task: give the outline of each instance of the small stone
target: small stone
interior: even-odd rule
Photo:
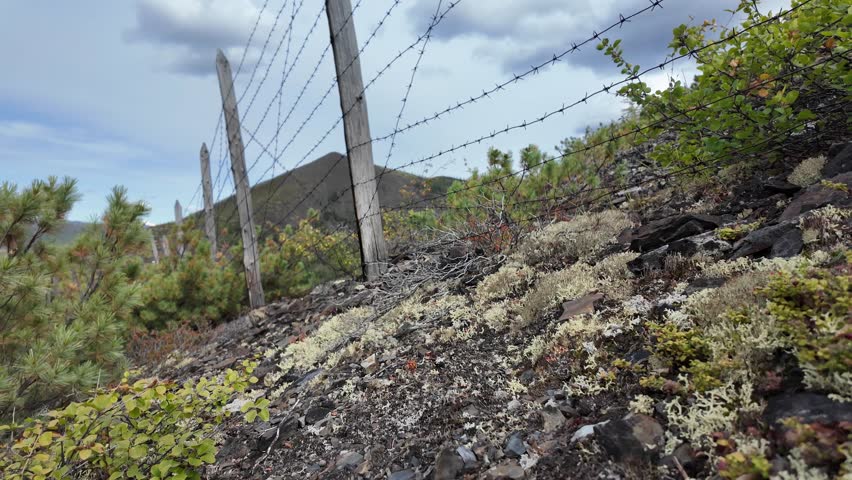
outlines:
[[[507,410],[512,411],[516,410],[520,408],[521,408],[522,404],[518,399],[512,399],[507,405]]]
[[[306,411],[305,416],[305,425],[312,425],[322,420],[332,411],[330,408],[322,407],[311,407]]]
[[[336,461],[336,467],[340,469],[355,469],[364,460],[364,456],[359,453],[351,451],[342,451],[338,457]]]
[[[414,471],[410,469],[405,469],[407,470],[403,470],[391,473],[388,477],[388,480],[413,480],[416,476]]]
[[[720,218],[707,215],[691,214],[673,216],[654,221],[640,227],[632,232],[630,236],[631,240],[630,244],[631,250],[643,253],[653,250],[676,240],[700,234],[717,228],[720,222]]]
[[[529,385],[533,383],[536,377],[535,371],[531,369],[526,369],[519,377],[519,381],[525,385]]]
[[[604,297],[603,294],[597,293],[584,296],[578,299],[563,303],[563,312],[558,321],[564,321],[578,315],[594,313],[596,304],[600,302]]]
[[[591,436],[595,434],[595,428],[605,425],[610,421],[606,421],[595,424],[586,425],[578,429],[572,436],[570,442],[573,443],[584,439]]]
[[[523,479],[525,475],[523,468],[515,461],[509,461],[493,467],[486,472],[486,478],[493,480],[504,480],[508,479],[513,480]]]
[[[434,468],[434,480],[452,480],[456,479],[464,468],[464,463],[461,457],[454,451],[450,449],[443,449],[437,455]]]
[[[479,416],[479,412],[478,408],[474,405],[468,405],[465,409],[461,410],[464,417],[469,418],[475,418]]]
[[[595,428],[595,434],[599,444],[613,457],[618,460],[643,458],[661,449],[664,442],[664,431],[661,425],[653,418],[647,415],[631,413],[619,420],[612,421],[607,424]]]
[[[478,464],[477,458],[473,451],[465,446],[460,446],[456,449],[456,453],[462,458],[464,464],[465,470],[471,470],[475,468]]]
[[[520,458],[526,451],[526,447],[522,438],[520,432],[515,432],[509,436],[504,449],[504,453],[509,457],[514,458]]]
[[[561,411],[557,408],[552,406],[546,406],[541,410],[541,414],[543,422],[543,428],[545,432],[550,433],[555,431],[562,427],[565,423],[565,418]]]
[[[368,373],[372,373],[376,371],[378,364],[375,352],[362,361],[359,365]]]

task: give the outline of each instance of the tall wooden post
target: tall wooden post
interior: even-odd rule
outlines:
[[[228,138],[232,173],[236,189],[236,202],[240,219],[244,258],[244,263],[250,303],[251,308],[257,308],[265,305],[264,295],[261,282],[259,259],[255,227],[253,217],[250,187],[247,175],[238,109],[230,65],[223,52],[218,49],[216,64]]]
[[[153,258],[153,262],[155,263],[159,263],[159,254],[155,237],[152,234],[151,239],[151,241]]]
[[[162,235],[161,238],[161,244],[163,251],[163,257],[165,258],[169,257],[171,253],[170,250],[168,239],[167,235]]]
[[[214,211],[211,174],[210,165],[209,152],[205,143],[203,143],[201,149],[200,154],[202,181],[205,221],[205,232],[211,247],[211,255],[215,260],[217,253],[217,241]]]
[[[184,250],[183,233],[182,229],[183,219],[182,207],[179,201],[180,200],[176,200],[174,207],[175,220],[175,224],[177,228],[176,238],[177,238],[176,252],[179,257],[182,257]]]
[[[387,249],[383,233],[372,148],[366,100],[363,95],[364,89],[357,42],[350,0],[326,0],[326,9],[337,76],[341,107],[344,114],[344,132],[348,158],[361,251],[363,272],[368,281],[377,279],[387,270],[388,260]]]

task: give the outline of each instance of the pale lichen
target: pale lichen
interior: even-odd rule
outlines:
[[[817,182],[822,176],[822,169],[825,167],[826,159],[823,155],[816,157],[812,157],[802,161],[787,178],[788,182],[803,188],[807,187]]]

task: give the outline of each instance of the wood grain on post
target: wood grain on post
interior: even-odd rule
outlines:
[[[372,152],[371,138],[366,100],[363,94],[364,89],[357,42],[350,0],[326,0],[326,9],[337,76],[341,107],[344,114],[344,133],[347,150],[361,251],[363,271],[368,281],[377,279],[387,270],[388,262],[387,248],[383,234],[379,199]]]
[[[222,51],[218,50],[216,59],[217,71],[227,131],[232,171],[236,189],[236,202],[240,221],[243,246],[243,257],[249,296],[249,300],[251,308],[258,308],[265,305],[264,295],[261,282],[259,258],[255,227],[253,217],[250,187],[247,175],[237,102],[233,84],[233,78],[229,62]]]
[[[209,152],[205,143],[203,143],[201,148],[200,155],[202,179],[202,185],[204,205],[205,223],[205,234],[211,246],[211,255],[214,260],[217,254],[217,241],[214,209],[210,165]]]

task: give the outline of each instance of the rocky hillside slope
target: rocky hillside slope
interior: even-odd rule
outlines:
[[[271,420],[246,425],[234,417],[218,431],[220,450],[207,478],[446,480],[450,479],[787,478],[831,478],[852,474],[849,436],[852,431],[852,322],[850,318],[852,145],[839,144],[763,169],[730,168],[701,185],[661,180],[620,196],[609,206],[534,230],[513,251],[491,256],[462,243],[430,246],[396,264],[382,283],[366,284],[343,281],[322,286],[305,298],[268,306],[221,328],[211,342],[195,351],[179,352],[153,373],[177,379],[216,374],[246,358],[260,356],[256,394],[271,399]],[[635,163],[630,175],[649,175],[647,168]]]
[[[312,208],[324,211],[322,221],[334,225],[341,222],[352,222],[354,209],[352,193],[348,190],[351,184],[348,162],[343,154],[332,152],[304,165],[253,186],[251,190],[256,225],[271,224],[281,226],[288,224],[296,225]],[[396,207],[403,203],[422,199],[427,196],[445,193],[455,179],[448,177],[425,178],[400,171],[387,171],[379,184],[379,196],[384,207]],[[215,205],[217,224],[220,229],[225,228],[232,232],[239,232],[239,225],[234,196],[230,195]],[[163,233],[171,223],[156,226],[154,230],[157,235]],[[226,191],[232,190],[231,179],[226,178]],[[376,166],[376,176],[381,175],[383,168]],[[401,191],[407,191],[410,197],[405,197]],[[226,170],[223,174],[230,175]]]

